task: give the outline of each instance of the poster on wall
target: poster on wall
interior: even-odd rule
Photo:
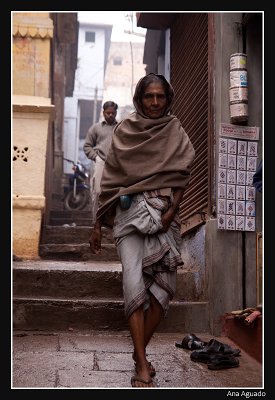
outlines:
[[[221,123],[218,147],[218,152],[217,203],[217,223],[218,229],[237,231],[255,231],[255,209],[256,191],[253,185],[253,176],[256,171],[258,163],[258,151],[259,127],[238,126],[230,124]]]

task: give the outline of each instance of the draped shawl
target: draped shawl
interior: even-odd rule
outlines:
[[[102,192],[99,197],[99,205],[97,217],[102,217],[103,224],[111,227],[113,223],[109,220],[108,215],[103,216],[120,195],[135,193],[162,188],[173,188],[175,187],[184,189],[188,183],[190,178],[190,171],[195,155],[194,149],[188,136],[177,117],[170,115],[155,119],[145,118],[134,111],[130,116],[119,123],[115,128],[111,145],[106,161],[102,176],[101,185]]]

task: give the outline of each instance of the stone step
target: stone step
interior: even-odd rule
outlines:
[[[91,252],[89,243],[63,244],[40,244],[39,249],[39,255],[42,259],[61,260],[68,260],[83,261],[87,260],[98,261],[117,261],[119,260],[116,248],[114,244],[106,244],[102,243],[102,247],[101,254],[99,255],[92,254]]]
[[[50,213],[50,225],[57,226],[63,225],[66,224],[73,224],[73,223],[78,226],[91,226],[92,214],[93,213],[89,210],[70,211],[68,210],[51,210]]]
[[[91,233],[91,226],[68,226],[70,225],[62,226],[56,226],[46,225],[42,227],[40,244],[75,244],[88,243],[89,238]],[[113,234],[112,230],[104,227],[102,227],[102,243],[114,244]]]
[[[82,262],[47,260],[40,260],[38,261],[19,261],[13,263],[13,294],[20,296],[40,296],[71,298],[103,298],[107,296],[117,299],[122,297],[122,265],[117,261],[115,262],[93,261]],[[196,272],[187,271],[179,269],[177,275],[177,286],[175,300],[182,302],[188,301],[195,302],[204,302],[205,299],[196,288],[197,276]]]
[[[73,262],[40,261],[32,262],[30,266],[27,262],[15,262],[13,268],[13,294],[17,296],[42,296],[66,298],[99,298],[112,297],[118,299],[123,297],[122,288],[122,268],[120,263],[100,262],[101,263],[89,262],[83,262],[79,263]]]
[[[39,297],[26,297],[14,296],[13,303],[13,319],[14,329],[27,330],[48,330],[52,329],[61,330],[73,329],[106,330],[118,331],[128,329],[128,325],[124,313],[124,304],[122,300],[106,299],[70,299]],[[169,310],[167,318],[163,319],[157,329],[157,332],[209,332],[209,306],[207,302],[182,302],[172,301]]]

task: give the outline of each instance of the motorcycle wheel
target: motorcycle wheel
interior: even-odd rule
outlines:
[[[74,190],[69,191],[66,196],[64,200],[64,205],[67,210],[71,211],[78,210],[82,210],[87,204],[89,200],[89,192],[86,190],[81,189],[76,191],[76,196],[74,196],[73,191]]]

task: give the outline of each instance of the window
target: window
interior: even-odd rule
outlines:
[[[122,57],[117,56],[113,58],[113,65],[122,65]]]
[[[86,42],[90,42],[94,43],[95,41],[95,32],[85,32],[85,40]]]

